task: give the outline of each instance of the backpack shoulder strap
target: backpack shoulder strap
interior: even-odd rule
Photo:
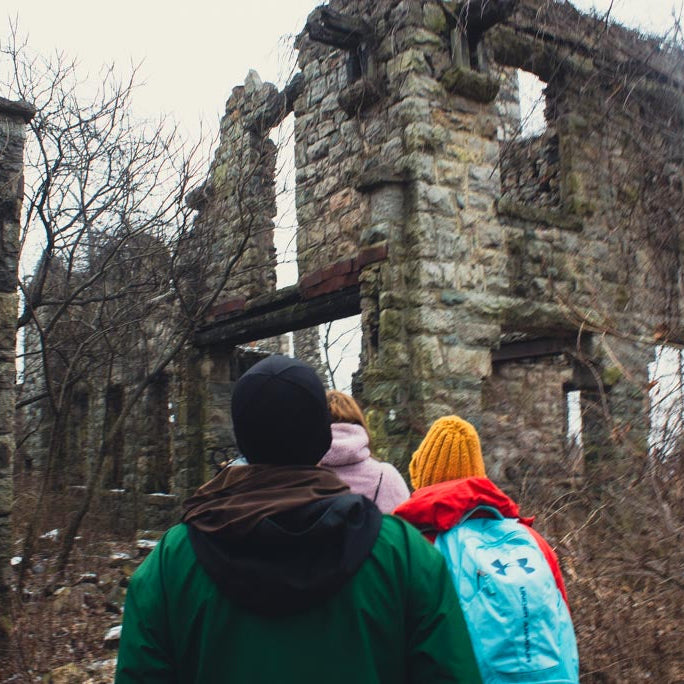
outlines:
[[[379,493],[383,478],[383,472],[381,471],[377,486],[374,495],[373,499],[373,503],[376,503]]]
[[[473,514],[477,512],[483,511],[489,513],[493,517],[504,521],[505,517],[499,510],[492,506],[486,505],[478,505],[464,514],[457,524],[461,524],[470,519]]]

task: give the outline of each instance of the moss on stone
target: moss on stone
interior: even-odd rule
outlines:
[[[551,227],[577,231],[582,229],[583,225],[582,219],[571,211],[564,211],[558,208],[538,207],[514,201],[509,197],[504,196],[497,201],[496,206],[499,214],[513,217],[545,225]]]
[[[615,366],[610,366],[605,368],[604,368],[601,375],[602,381],[606,386],[613,386],[619,382],[623,375],[622,371],[619,367]]]
[[[427,4],[423,7],[424,27],[437,34],[441,34],[446,32],[448,28],[445,12],[436,4]]]
[[[488,75],[476,72],[466,68],[458,67],[453,67],[445,71],[441,79],[444,86],[449,92],[455,93],[482,103],[488,103],[494,100],[499,91],[499,84],[498,80]]]
[[[379,320],[380,340],[395,340],[399,338],[403,329],[403,322],[401,312],[393,309],[386,309],[380,312]]]

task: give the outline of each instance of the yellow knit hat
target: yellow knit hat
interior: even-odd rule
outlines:
[[[433,484],[450,480],[474,476],[486,476],[478,434],[471,424],[457,416],[446,416],[436,420],[415,452],[409,465],[410,478],[414,490]]]

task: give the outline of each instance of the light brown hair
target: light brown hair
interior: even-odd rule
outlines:
[[[327,390],[326,395],[329,409],[331,416],[331,422],[336,423],[348,423],[360,425],[369,434],[368,428],[362,410],[354,398],[338,390]]]

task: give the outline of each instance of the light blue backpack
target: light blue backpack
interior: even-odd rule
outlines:
[[[576,640],[570,614],[543,553],[526,527],[515,519],[503,517],[499,511],[488,506],[479,506],[466,514],[458,525],[436,537],[435,546],[446,559],[465,617],[483,682],[567,684],[579,682],[579,661]],[[474,512],[484,510],[495,517],[471,518]]]

